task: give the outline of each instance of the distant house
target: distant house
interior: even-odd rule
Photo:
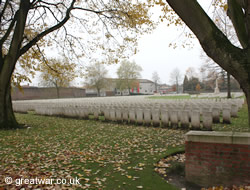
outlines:
[[[171,85],[163,84],[159,84],[158,87],[158,91],[160,94],[164,94],[173,93],[174,91],[173,87]]]
[[[152,94],[150,95],[154,94],[155,87],[155,83],[150,80],[146,79],[138,79],[138,82],[139,84],[137,88],[137,93],[144,94]]]
[[[119,86],[120,79],[114,78],[106,78],[107,83],[106,87],[101,90],[101,96],[118,96],[134,94],[141,94],[150,95],[154,94],[154,90],[155,86],[154,82],[151,81],[146,79],[138,79],[134,80],[133,86],[134,87],[130,89],[130,93],[128,88]],[[89,96],[96,96],[97,94],[97,93],[96,89],[86,89],[86,95]]]
[[[116,96],[122,95],[139,94],[150,95],[154,94],[154,86],[155,86],[154,82],[151,81],[146,79],[138,79],[134,80],[133,86],[130,90],[130,93],[128,88],[119,88],[119,84],[118,86],[120,80],[118,79],[111,79],[110,88],[109,90],[113,91]]]

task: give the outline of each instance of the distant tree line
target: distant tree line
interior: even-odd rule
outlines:
[[[201,81],[198,77],[193,77],[189,78],[185,75],[183,83],[183,92],[186,93],[192,93],[190,94],[205,92],[214,92],[216,78],[206,78],[206,79]],[[227,76],[225,75],[220,75],[222,76],[218,77],[218,83],[220,91],[225,92],[226,92],[228,88],[227,83]],[[241,90],[240,87],[239,83],[232,77],[230,79],[231,88],[230,86],[231,91],[237,91]]]

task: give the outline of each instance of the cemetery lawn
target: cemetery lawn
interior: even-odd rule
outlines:
[[[91,120],[82,120],[53,117],[40,116],[31,113],[27,114],[16,114],[19,123],[25,123],[28,128],[15,130],[0,130],[0,187],[17,189],[15,185],[7,186],[4,181],[5,177],[32,179],[36,178],[47,179],[59,179],[80,178],[81,187],[71,186],[74,189],[105,189],[109,190],[124,189],[140,189],[175,190],[176,188],[169,184],[154,171],[154,164],[169,153],[179,150],[183,150],[185,131],[147,127],[142,127],[108,123]],[[31,185],[32,189],[39,188],[44,189],[53,187],[50,185],[41,186]],[[58,189],[68,188],[64,185]]]
[[[172,95],[170,96],[153,96],[147,97],[150,99],[191,99],[191,96],[189,95]]]
[[[241,109],[238,113],[238,117],[236,118],[232,118],[231,120],[231,124],[221,124],[223,123],[217,124],[213,124],[213,130],[218,131],[226,131],[243,132],[250,132],[250,129],[248,125],[248,112],[247,105],[248,104],[244,103],[242,108]]]
[[[30,179],[38,178],[43,179],[67,179],[76,177],[80,180],[81,186],[71,186],[72,189],[126,189],[171,190],[177,189],[169,184],[154,171],[154,166],[159,160],[167,155],[184,149],[184,135],[187,131],[147,127],[132,126],[91,120],[82,120],[54,117],[40,116],[30,113],[28,114],[16,114],[18,121],[27,125],[28,128],[15,130],[0,130],[0,187],[17,189],[15,185],[6,186],[4,179],[6,177]],[[245,104],[239,113],[239,118],[232,119],[232,125],[218,124],[213,126],[213,130],[222,131],[249,131],[247,119],[247,106]],[[51,185],[44,185],[40,186],[32,185],[32,189],[38,188],[42,189],[51,188]],[[71,189],[64,184],[57,189]],[[22,186],[27,188],[27,184]],[[21,185],[17,187],[21,190]],[[52,185],[56,188],[55,184]]]

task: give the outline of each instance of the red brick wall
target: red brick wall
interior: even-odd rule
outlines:
[[[186,177],[187,181],[193,182],[204,187],[213,186],[217,186],[221,185],[225,186],[238,185],[250,185],[250,145],[221,143],[201,142],[186,141],[186,147],[185,151],[186,159],[185,167]]]
[[[24,100],[43,99],[50,99],[57,98],[57,92],[56,88],[48,88],[28,87],[23,87],[22,91],[21,92],[18,88],[14,88],[12,91],[12,100]],[[67,88],[61,87],[60,89],[59,87],[59,92],[60,98],[73,98],[86,97],[85,89],[79,88]]]

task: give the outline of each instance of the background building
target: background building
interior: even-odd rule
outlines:
[[[143,79],[135,79],[133,82],[133,86],[130,90],[130,92],[129,93],[129,89],[125,87],[122,88],[119,84],[119,82],[122,80],[115,78],[107,78],[104,80],[106,80],[108,85],[102,89],[100,95],[103,96],[123,96],[140,94],[141,95],[152,95],[154,94],[155,84],[151,80]],[[94,89],[90,89],[86,88],[86,96],[97,96],[97,90],[93,88]]]

